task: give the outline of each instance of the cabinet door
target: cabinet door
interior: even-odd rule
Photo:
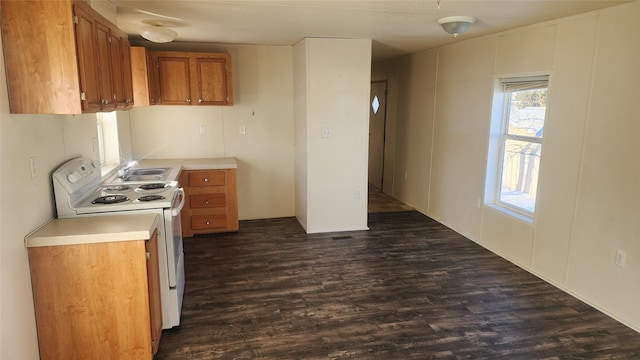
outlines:
[[[4,56],[4,71],[5,69],[10,112],[14,114],[80,114],[82,107],[78,62],[76,51],[75,23],[70,3],[58,1],[1,1],[0,23]]]
[[[132,73],[130,44],[128,40],[125,35],[121,40],[120,45],[121,43],[123,62],[123,69],[122,69],[124,81],[123,85],[124,87],[124,102],[125,108],[132,108],[134,101],[133,86]]]
[[[165,105],[188,105],[191,103],[190,88],[190,80],[189,57],[171,57],[162,55],[157,57],[158,77],[159,83],[160,99],[159,103]]]
[[[151,71],[150,71],[147,51],[144,47],[132,46],[130,49],[130,60],[132,71],[132,81],[134,106],[147,106],[151,105],[152,92],[150,78]]]
[[[158,232],[156,231],[150,240],[147,241],[145,245],[147,257],[147,274],[149,298],[150,324],[151,328],[152,353],[155,354],[157,351],[159,346],[162,329],[162,313],[159,271],[158,248]]]
[[[150,105],[156,105],[160,104],[160,95],[159,74],[158,57],[154,53],[150,52],[147,55],[148,82],[149,101]]]
[[[114,93],[113,91],[111,69],[112,68],[110,51],[111,46],[110,41],[111,37],[110,30],[106,25],[98,22],[96,25],[98,59],[98,76],[100,93],[102,106],[101,107],[102,110],[108,110],[115,109]]]
[[[112,78],[112,83],[114,95],[113,100],[117,109],[127,109],[131,107],[133,102],[133,92],[131,67],[130,48],[129,42],[125,34],[112,30],[111,35],[110,49]]]
[[[125,107],[125,103],[124,74],[124,56],[123,51],[124,49],[122,45],[123,39],[121,36],[112,32],[110,36],[109,48],[112,79],[112,88],[113,92],[112,99],[116,108],[120,109]]]
[[[76,42],[78,54],[80,85],[83,112],[95,112],[100,110],[102,104],[102,100],[99,82],[99,77],[98,62],[97,58],[98,54],[97,46],[96,21],[92,16],[78,5],[74,5],[74,12],[77,18],[77,23],[75,27]]]
[[[195,78],[194,82],[195,88],[193,92],[197,104],[204,105],[223,105],[227,104],[229,99],[227,91],[227,75],[226,77],[227,66],[226,59],[222,58],[195,57],[194,61],[195,67]]]
[[[142,241],[114,241],[114,242],[35,247],[29,249],[29,259],[40,354],[41,359],[151,359],[151,345],[147,275],[147,268],[145,260],[145,246]]]

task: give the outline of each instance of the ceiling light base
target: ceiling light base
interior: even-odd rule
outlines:
[[[148,26],[141,29],[140,34],[143,38],[155,43],[167,43],[172,41],[176,38],[177,34],[176,32],[168,28],[161,26]]]
[[[438,19],[437,23],[442,26],[443,30],[455,37],[467,31],[469,28],[476,20],[474,17],[466,16],[451,16]]]

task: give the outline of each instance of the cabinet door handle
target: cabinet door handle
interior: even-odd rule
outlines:
[[[200,98],[198,100],[199,104],[200,103],[204,102],[204,99]]]
[[[210,202],[207,198],[207,201],[206,199],[204,203],[207,205],[211,204],[210,203]]]
[[[150,253],[148,250],[146,253],[146,259],[149,260],[150,260]]]
[[[206,222],[206,225],[210,225],[211,223],[210,219],[209,221],[208,219]]]
[[[189,98],[187,98],[186,101],[187,103],[191,103],[191,99]]]
[[[208,178],[204,178],[204,182],[209,182],[209,179]]]

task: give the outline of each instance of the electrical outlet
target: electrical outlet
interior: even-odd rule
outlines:
[[[476,208],[480,209],[481,207],[481,200],[480,198],[476,198],[476,200],[475,204]]]
[[[199,128],[199,134],[202,136],[206,135],[206,125],[200,125]]]
[[[617,248],[615,255],[615,265],[620,267],[624,267],[625,266],[626,258],[626,253],[624,250],[618,249]]]
[[[330,138],[333,136],[332,132],[332,128],[331,128],[326,127],[321,129],[321,138]]]
[[[241,125],[240,128],[240,133],[241,135],[245,135],[246,133],[246,127],[245,125]]]

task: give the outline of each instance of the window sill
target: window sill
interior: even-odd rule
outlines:
[[[516,219],[530,225],[534,224],[533,216],[526,215],[496,204],[494,203],[485,203],[485,207],[486,206],[496,211]]]
[[[102,180],[112,176],[120,167],[120,165],[115,165],[111,164],[109,165],[105,165],[101,167],[101,176]]]

